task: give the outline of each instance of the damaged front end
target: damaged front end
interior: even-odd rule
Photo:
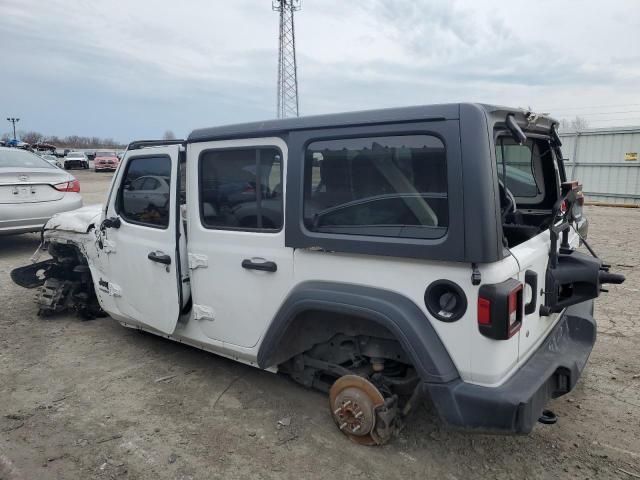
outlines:
[[[95,222],[100,214],[100,206],[93,206],[54,216],[44,227],[41,244],[31,258],[32,264],[11,270],[11,278],[17,285],[29,289],[38,289],[35,300],[39,308],[38,316],[47,316],[68,311],[75,312],[84,319],[91,319],[107,315],[100,306],[95,290],[91,272],[90,261],[95,264],[96,259],[95,250]],[[41,256],[49,254],[50,258],[43,261],[38,261]]]
[[[91,319],[106,315],[99,305],[95,292],[89,267],[84,257],[76,246],[48,242],[47,249],[52,258],[47,260],[30,265],[14,269],[11,273],[11,278],[16,284],[29,289],[38,288],[36,302],[39,308],[38,316],[48,316],[66,311],[76,311],[83,319]]]

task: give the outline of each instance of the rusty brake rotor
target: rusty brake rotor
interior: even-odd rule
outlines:
[[[355,375],[346,375],[339,378],[332,386],[329,393],[330,406],[334,420],[342,432],[356,443],[364,445],[377,445],[384,442],[375,434],[376,414],[376,409],[384,405],[384,398],[378,389],[365,378]]]

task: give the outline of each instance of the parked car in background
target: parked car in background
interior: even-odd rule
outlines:
[[[63,165],[64,169],[76,168],[80,168],[89,169],[89,160],[85,153],[81,152],[70,152],[64,157],[63,161]]]
[[[68,149],[61,149],[59,148],[54,151],[54,155],[57,157],[61,158],[67,155],[72,150]]]
[[[13,148],[0,147],[0,234],[26,233],[40,230],[45,223],[56,213],[77,209],[82,206],[82,199],[79,193],[80,187],[78,180],[68,173],[52,165],[46,160],[30,152]]]
[[[33,150],[37,153],[53,154],[56,150],[56,149],[55,145],[47,143],[41,142],[40,142],[33,145]]]
[[[94,169],[96,172],[101,171],[115,171],[120,161],[115,152],[97,152],[94,161]]]
[[[40,157],[52,165],[58,168],[63,168],[62,162],[54,155],[50,154],[40,154]]]
[[[88,151],[88,150],[84,152],[88,159],[93,161],[96,155],[96,151],[95,150],[91,151]]]

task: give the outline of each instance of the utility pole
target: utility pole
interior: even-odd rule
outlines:
[[[7,120],[13,124],[13,140],[16,140],[16,129],[15,124],[20,121],[20,118],[8,117]]]
[[[301,6],[301,0],[272,0],[272,9],[279,13],[279,48],[278,71],[277,100],[277,117],[282,118],[294,116],[299,116],[298,84],[297,77],[297,69],[295,45],[294,12],[300,10]]]

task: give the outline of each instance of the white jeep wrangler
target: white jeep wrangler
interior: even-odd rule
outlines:
[[[415,404],[428,395],[445,424],[480,431],[529,433],[537,420],[552,424],[556,417],[544,408],[547,401],[571,391],[584,368],[597,335],[592,306],[604,283],[621,283],[625,277],[610,273],[585,242],[587,223],[582,214],[582,192],[577,182],[567,182],[555,121],[523,110],[473,104],[449,104],[280,120],[195,130],[187,140],[132,142],[115,175],[105,204],[56,215],[44,228],[42,246],[53,258],[12,271],[13,280],[26,287],[37,287],[41,315],[72,308],[89,317],[106,313],[126,327],[146,330],[259,368],[285,373],[298,382],[330,393],[330,412],[342,432],[360,444],[381,444],[388,440]],[[581,240],[593,255],[575,251]]]

